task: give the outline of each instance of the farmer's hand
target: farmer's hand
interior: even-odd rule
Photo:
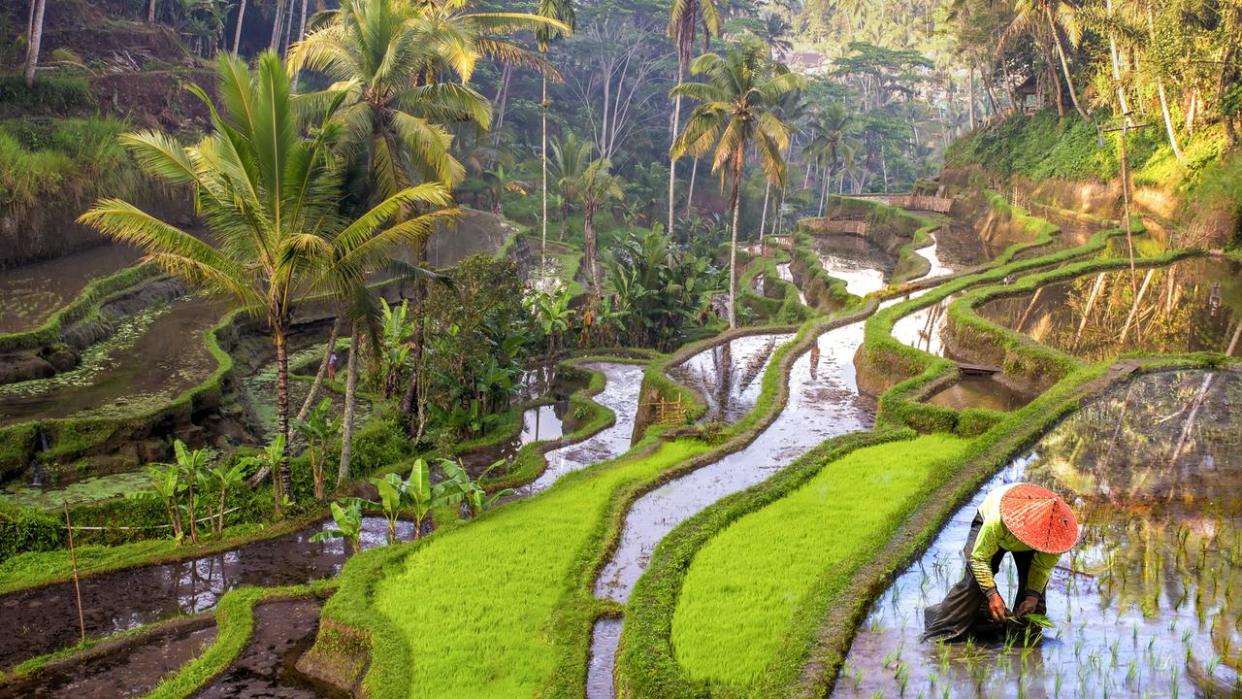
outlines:
[[[998,591],[993,588],[988,594],[988,602],[989,612],[993,620],[997,622],[1002,622],[1008,615],[1009,611]]]
[[[1015,611],[1016,616],[1021,617],[1036,610],[1039,601],[1037,597],[1033,595],[1027,595],[1019,604]]]

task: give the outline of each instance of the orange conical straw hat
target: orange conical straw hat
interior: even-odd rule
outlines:
[[[1027,483],[1021,483],[1013,486],[1001,497],[1000,508],[1002,522],[1017,539],[1038,552],[1058,554],[1068,551],[1078,541],[1079,527],[1073,512],[1066,502],[1054,493],[1042,487]]]

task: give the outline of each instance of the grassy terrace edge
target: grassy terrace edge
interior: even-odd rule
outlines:
[[[711,538],[738,519],[786,496],[817,475],[828,463],[858,448],[913,437],[915,430],[877,419],[875,430],[850,433],[824,442],[772,477],[750,488],[720,500],[676,527],[655,549],[647,573],[638,581],[626,610],[627,623],[623,629],[616,672],[619,696],[702,696],[710,688],[688,677],[674,655],[671,636],[673,618],[682,584],[695,555]],[[991,264],[992,270],[970,271],[923,282],[940,284],[926,295],[871,314],[879,302],[871,297],[860,319],[870,315],[866,322],[869,336],[881,315],[888,318],[883,335],[901,348],[921,355],[936,368],[935,359],[956,370],[951,363],[898,343],[890,337],[891,325],[898,316],[936,302],[954,291],[941,291],[947,283],[964,288],[992,275],[999,279],[1012,272],[1007,263],[1020,251],[1048,244],[1056,228],[1039,226],[1035,241],[1012,246]],[[805,657],[812,640],[814,625],[803,622],[782,644],[784,655],[769,666],[767,686],[787,688],[797,681],[798,658]],[[826,594],[814,599],[803,599],[802,608],[814,607],[805,618],[819,619],[826,608],[815,599],[827,599]],[[823,581],[816,586],[816,593],[842,586],[841,580]],[[727,697],[738,689],[710,686],[711,690],[722,690]],[[1037,266],[1046,262],[1031,261],[1013,267]],[[781,696],[782,689],[776,689],[772,696]]]
[[[922,550],[950,513],[999,467],[1081,402],[1110,384],[1107,362],[1089,366],[1075,361],[1069,376],[1021,410],[1009,414],[984,411],[958,419],[957,411],[938,409],[937,419],[914,419],[904,407],[929,384],[942,382],[947,374],[957,373],[953,363],[903,345],[891,336],[892,324],[901,316],[934,303],[959,290],[1008,275],[1102,250],[1110,237],[1121,231],[1100,231],[1086,245],[1026,261],[1008,264],[1020,250],[1046,244],[1055,227],[1047,226],[1035,242],[1010,247],[990,271],[959,276],[928,294],[877,313],[867,322],[867,346],[884,345],[916,360],[906,371],[910,377],[884,393],[881,412],[889,419],[878,421],[875,433],[855,433],[828,441],[770,480],[719,502],[677,528],[656,549],[647,575],[638,583],[628,609],[630,619],[623,633],[618,672],[622,693],[634,696],[699,696],[711,690],[714,695],[821,696],[829,689],[857,626],[873,598],[894,574]],[[713,685],[689,679],[672,651],[672,620],[680,590],[694,556],[705,543],[737,519],[787,495],[847,451],[913,434],[897,426],[913,422],[924,431],[954,431],[979,438],[972,444],[963,471],[939,484],[936,498],[922,498],[918,512],[899,528],[894,527],[879,568],[874,562],[847,576],[825,574],[798,607],[805,612],[786,634],[779,653],[753,688]],[[1143,363],[1144,370],[1183,366],[1217,366],[1226,360],[1204,353]],[[843,598],[853,615],[828,614],[832,600]],[[1023,279],[1030,284],[1058,276],[1055,270]],[[1075,269],[1117,265],[1116,261],[1081,262]],[[987,287],[971,294],[982,296],[996,287]],[[1191,253],[1182,252],[1165,256],[1173,260]],[[841,595],[826,594],[839,587]]]
[[[57,309],[40,325],[31,329],[0,334],[0,352],[11,352],[36,349],[60,342],[62,329],[87,317],[98,310],[101,305],[116,293],[126,290],[141,282],[158,276],[163,273],[151,265],[137,264],[92,280],[78,292],[74,299]]]
[[[624,517],[632,501],[668,480],[744,447],[775,418],[788,397],[785,379],[795,357],[794,346],[805,352],[811,338],[833,323],[854,322],[875,309],[871,303],[860,313],[843,319],[818,318],[803,325],[794,340],[776,349],[769,365],[780,370],[765,372],[756,406],[747,415],[714,438],[715,446],[704,445],[691,428],[689,437],[667,434],[676,425],[655,425],[631,451],[615,460],[587,468],[579,478],[584,479],[619,462],[655,457],[663,445],[681,445],[690,456],[638,482],[624,482],[608,495],[604,517],[593,525],[588,541],[565,578],[555,618],[547,632],[559,660],[543,694],[547,696],[580,696],[584,692],[591,629],[596,617],[620,613],[618,606],[597,600],[593,594],[594,580],[618,541]],[[345,687],[360,682],[370,696],[401,696],[408,683],[407,669],[411,652],[391,622],[371,608],[373,588],[386,572],[394,572],[429,539],[374,553],[365,553],[350,561],[341,577],[341,591],[325,606],[320,637],[312,651],[318,663],[339,679]],[[642,396],[680,399],[691,407],[682,414],[682,425],[701,417],[706,406],[694,392],[667,377],[665,370],[702,350],[740,336],[768,332],[790,332],[798,328],[786,325],[745,327],[688,345],[649,365],[644,375]],[[350,675],[363,670],[349,662],[350,657],[370,658],[364,676]]]

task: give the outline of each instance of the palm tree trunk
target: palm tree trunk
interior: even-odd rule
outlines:
[[[288,459],[289,427],[288,359],[285,329],[281,320],[271,320],[271,324],[276,355],[277,375],[277,392],[276,403],[278,426],[278,433],[284,438],[285,452],[281,456],[274,481],[275,485],[277,504],[276,510],[278,514],[281,512],[283,500],[291,491],[291,483]]]
[[[670,170],[668,188],[668,233],[671,239],[674,232],[675,189],[677,157],[670,157]],[[672,118],[672,129],[671,142],[677,138],[680,126],[681,95],[677,94],[674,99],[674,110]],[[677,74],[677,84],[681,84],[684,78],[684,61],[679,50]]]
[[[761,224],[759,232],[759,237],[760,249],[762,252],[762,246],[766,224],[771,183],[770,181],[765,184],[765,192],[761,218]]]
[[[596,206],[592,201],[584,204],[584,252],[588,265],[588,271],[590,275],[594,294],[599,292],[600,285],[597,256],[597,242],[594,224],[594,218]]]
[[[33,0],[33,15],[30,25],[31,25],[24,77],[27,87],[33,87],[37,68],[43,28],[46,0]]]
[[[350,350],[348,361],[342,437],[342,444],[339,462],[337,482],[338,488],[349,479],[352,454],[352,438],[353,434],[358,364],[357,357],[361,350],[360,333],[359,325],[356,321],[352,326]]]
[[[147,23],[154,23],[156,14],[156,0],[149,0],[148,6],[147,19],[146,18]]]
[[[1088,115],[1080,104],[1069,68],[1067,56],[1059,33],[1049,7],[1045,7],[1045,15],[1055,42],[1056,49],[1073,106],[1084,120],[1089,119]]]
[[[1115,33],[1111,29],[1108,34],[1111,69],[1112,76],[1115,86],[1122,118],[1128,119],[1129,110],[1123,86],[1121,80],[1120,62]],[[1111,19],[1113,15],[1113,0],[1106,0],[1105,4],[1107,16]]]
[[[1171,118],[1163,76],[1157,76],[1157,90],[1167,136],[1172,150],[1179,163],[1185,163],[1185,157],[1177,140]],[[1154,14],[1150,4],[1147,9],[1147,19],[1150,37],[1153,45],[1156,41],[1154,26]]]
[[[306,33],[307,13],[307,0],[302,0],[300,22],[300,26],[298,36],[299,41],[304,38]]]
[[[284,12],[285,0],[277,0],[273,22],[272,34],[269,43],[269,49],[275,51],[279,48],[282,32],[282,20]]]
[[[692,212],[693,197],[697,175],[697,170],[699,162],[698,157],[693,160],[691,175],[688,190],[686,206],[687,218]]]
[[[339,332],[340,322],[339,317],[333,324],[325,351],[324,356],[310,389],[297,415],[297,421],[304,420],[309,411],[311,406],[321,387],[326,374],[330,358],[334,351]]]
[[[817,213],[817,217],[821,217],[824,216],[826,202],[826,198],[831,182],[831,171],[823,179],[821,190],[821,195]]]
[[[244,17],[247,5],[247,0],[241,0],[237,17],[233,42],[233,52],[235,55],[239,54],[239,49]]]
[[[548,163],[547,150],[548,146],[547,127],[547,117],[549,106],[547,88],[547,78],[545,73],[542,77],[541,128],[541,173],[542,181],[541,204],[542,213],[541,220],[542,234],[541,238],[540,271],[541,279],[544,275],[546,266],[546,248],[548,224]]]
[[[732,218],[729,275],[728,322],[731,329],[736,327],[736,258],[740,212],[740,187],[743,153],[735,153],[734,175],[732,184],[731,197]]]

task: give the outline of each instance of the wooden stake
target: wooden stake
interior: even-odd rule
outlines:
[[[74,587],[76,600],[80,633],[80,641],[85,642],[85,627],[78,572],[73,536],[73,531],[67,501],[62,501],[65,516]]]

